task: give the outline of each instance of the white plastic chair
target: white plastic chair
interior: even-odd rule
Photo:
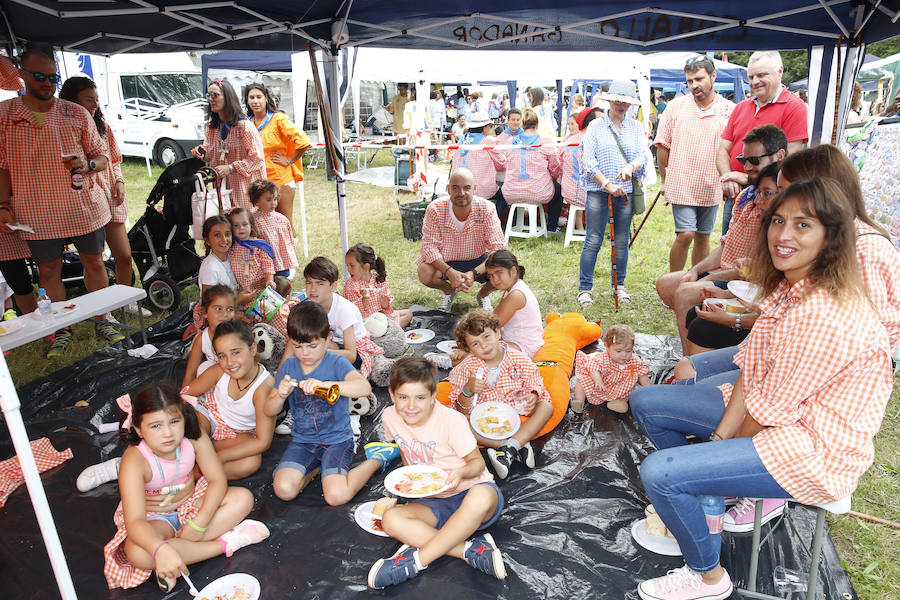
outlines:
[[[586,230],[578,225],[578,217],[579,213],[584,213],[585,207],[572,204],[569,208],[569,213],[564,240],[564,247],[568,247],[571,242],[584,242],[586,238]]]
[[[528,238],[543,237],[546,233],[546,219],[542,205],[519,203],[509,205],[509,213],[506,228],[505,237],[508,244],[510,237]],[[526,214],[529,222],[525,224]]]

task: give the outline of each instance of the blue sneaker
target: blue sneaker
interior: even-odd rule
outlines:
[[[366,457],[368,459],[374,459],[380,462],[382,472],[394,460],[400,457],[399,447],[396,443],[380,442],[370,442],[364,446]]]
[[[396,585],[414,577],[418,574],[413,555],[416,549],[404,544],[398,550],[395,554],[386,559],[380,559],[373,564],[368,575],[368,586],[373,589],[382,589],[389,585]]]
[[[506,577],[506,571],[502,556],[491,535],[489,534],[474,536],[470,541],[469,547],[464,553],[464,559],[470,566],[495,577],[502,580]]]

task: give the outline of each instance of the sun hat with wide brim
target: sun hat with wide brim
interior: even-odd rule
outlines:
[[[615,80],[610,83],[608,91],[599,93],[596,97],[611,102],[622,102],[636,105],[640,104],[634,82],[627,80]]]
[[[470,114],[467,118],[466,127],[469,129],[475,129],[484,127],[493,123],[486,111],[478,111]]]

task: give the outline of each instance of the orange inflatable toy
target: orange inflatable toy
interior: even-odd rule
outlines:
[[[544,344],[535,357],[535,362],[539,367],[545,386],[550,395],[554,410],[551,417],[536,437],[547,434],[557,426],[564,416],[569,404],[570,396],[569,380],[572,373],[576,351],[599,339],[603,333],[599,323],[587,322],[581,313],[567,313],[563,315],[556,313],[549,313],[546,318],[547,325],[543,333]],[[443,381],[438,384],[436,398],[443,404],[449,406],[449,398],[451,387],[448,381]],[[524,423],[528,417],[520,417]]]

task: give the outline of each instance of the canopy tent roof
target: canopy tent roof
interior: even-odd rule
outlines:
[[[684,66],[688,60],[702,55],[691,52],[664,52],[652,54],[647,56],[650,68],[650,82],[652,87],[680,90],[685,84]],[[749,86],[746,67],[716,59],[712,59],[716,72],[716,86],[738,91],[749,89]]]
[[[900,90],[900,53],[878,60],[865,63],[857,78],[864,86],[871,83],[872,89],[876,89],[880,79],[892,80],[889,92],[885,95],[887,99],[892,99]]]
[[[896,34],[900,0],[882,0],[872,5],[851,0],[762,0],[752,3],[723,3],[716,0],[678,0],[665,3],[665,8],[648,7],[645,3],[626,0],[598,3],[591,0],[563,0],[556,3],[502,0],[493,3],[490,14],[476,12],[483,5],[452,0],[424,7],[419,0],[398,0],[387,7],[377,0],[331,1],[292,4],[270,0],[233,0],[187,3],[140,0],[79,1],[55,0],[0,0],[7,26],[0,31],[0,41],[17,40],[61,46],[67,49],[105,54],[133,51],[168,51],[190,49],[301,50],[308,43],[326,47],[335,39],[343,45],[372,45],[403,48],[467,48],[511,50],[534,49],[559,50],[694,50],[701,48],[725,50],[756,49],[795,49],[834,43],[858,29],[861,42],[877,41]]]

